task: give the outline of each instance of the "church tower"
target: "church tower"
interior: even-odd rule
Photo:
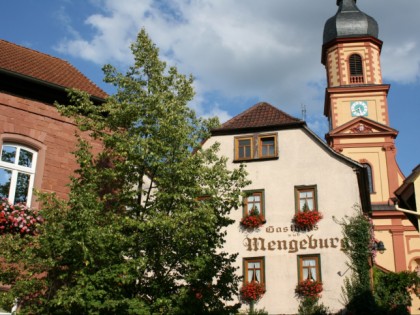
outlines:
[[[396,211],[392,198],[396,189],[402,184],[404,177],[397,164],[395,142],[398,132],[390,126],[387,97],[391,85],[383,83],[380,58],[382,42],[378,37],[378,23],[371,17],[360,10],[356,4],[357,0],[337,0],[338,12],[326,22],[323,35],[322,62],[326,69],[327,79],[324,113],[329,119],[329,131],[326,136],[327,143],[335,150],[366,166],[369,176],[369,184],[376,238],[384,242],[387,251],[382,255],[377,256],[377,264],[387,270],[394,271],[412,270],[420,264],[420,249],[420,239],[415,228],[403,213]]]
[[[322,54],[322,61],[327,71],[327,84],[324,113],[328,118],[330,127],[327,136],[327,141],[332,148],[367,166],[370,177],[370,188],[372,204],[387,204],[394,195],[394,191],[400,186],[404,177],[395,160],[396,153],[395,142],[398,132],[390,127],[387,99],[390,84],[383,84],[380,59],[382,41],[378,39],[378,24],[373,18],[359,10],[356,4],[356,0],[337,0],[338,10],[336,15],[327,20],[324,30]]]

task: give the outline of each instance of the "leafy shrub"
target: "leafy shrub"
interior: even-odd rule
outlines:
[[[379,270],[375,269],[375,291],[374,295],[379,306],[388,310],[388,314],[397,315],[401,315],[410,314],[407,307],[411,306],[411,298],[410,293],[416,293],[420,284],[420,278],[418,277],[416,272],[405,271],[397,273],[386,273]]]
[[[315,297],[306,297],[301,299],[298,310],[298,315],[326,315],[330,314],[330,312],[328,308],[323,304],[318,304],[319,300],[319,298]]]

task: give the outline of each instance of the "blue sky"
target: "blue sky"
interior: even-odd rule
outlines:
[[[327,130],[327,122],[323,114],[323,107],[325,87],[325,70],[320,61],[321,57],[322,34],[325,21],[337,12],[336,0],[299,1],[293,0],[61,0],[3,0],[0,16],[0,38],[67,60],[108,93],[113,91],[102,82],[102,65],[110,63],[122,70],[131,63],[130,43],[134,41],[139,29],[144,27],[160,49],[162,58],[185,74],[192,74],[195,78],[196,99],[190,104],[199,115],[206,116],[218,115],[222,122],[236,115],[259,101],[266,101],[294,116],[301,118],[301,106],[306,105],[308,125],[323,138]],[[379,37],[384,43],[382,51],[382,70],[385,83],[391,84],[391,90],[388,98],[391,126],[400,132],[397,141],[397,160],[404,174],[408,175],[420,161],[420,37],[418,33],[420,26],[420,1],[406,0],[358,0],[358,5],[361,10],[374,17],[379,23]]]

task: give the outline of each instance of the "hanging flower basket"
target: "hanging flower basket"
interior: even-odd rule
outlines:
[[[295,214],[292,220],[295,226],[302,230],[312,230],[317,223],[323,218],[322,214],[319,211],[315,210],[305,210],[307,211],[302,211]]]
[[[21,203],[14,205],[10,204],[6,198],[0,199],[0,235],[8,233],[12,234],[29,235],[35,235],[37,232],[37,226],[43,222],[43,218],[39,216],[36,210],[33,210],[27,207],[25,204]]]
[[[308,297],[318,298],[322,295],[319,294],[323,291],[323,287],[321,282],[311,280],[307,279],[309,280],[304,280],[298,283],[298,284],[295,289],[295,293],[299,298],[303,298]]]
[[[263,296],[265,292],[265,286],[257,282],[251,282],[243,285],[240,289],[240,296],[242,301],[249,304],[259,301]]]

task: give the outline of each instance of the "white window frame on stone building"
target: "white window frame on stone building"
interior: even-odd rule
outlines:
[[[35,176],[37,159],[37,151],[23,145],[15,143],[9,143],[7,142],[2,144],[2,147],[0,159],[0,196],[8,199],[10,203],[14,204],[20,202],[24,202],[29,206],[30,206],[34,184],[34,180]],[[20,189],[25,189],[18,195]]]

